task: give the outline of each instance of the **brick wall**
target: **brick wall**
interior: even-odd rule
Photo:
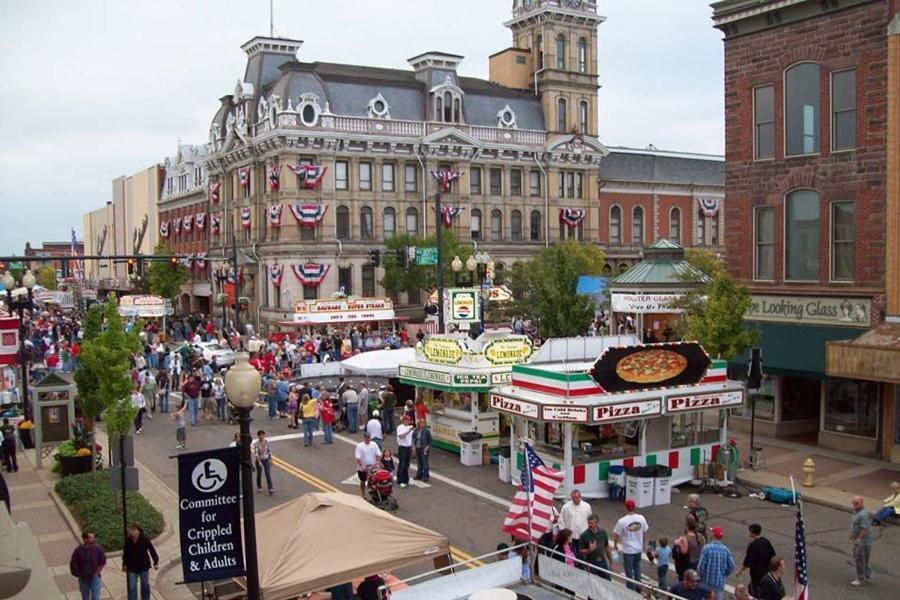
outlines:
[[[885,255],[886,107],[886,26],[892,15],[893,0],[873,3],[741,37],[727,38],[725,44],[726,179],[725,228],[724,240],[729,269],[738,279],[753,279],[753,206],[775,206],[775,284],[766,286],[784,291],[854,293],[883,291]],[[813,156],[784,158],[783,70],[798,61],[815,61],[821,65],[820,154]],[[820,193],[820,264],[818,284],[784,283],[783,197],[786,193],[798,187],[811,187]],[[856,117],[857,143],[854,151],[834,153],[830,152],[830,71],[856,67]],[[856,200],[856,221],[855,282],[830,285],[830,219],[829,202],[838,200]],[[755,86],[773,83],[775,95],[775,159],[766,161],[753,161],[753,132],[752,91]]]

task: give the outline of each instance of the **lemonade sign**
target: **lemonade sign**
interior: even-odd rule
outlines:
[[[519,364],[526,362],[531,356],[533,352],[533,346],[529,338],[525,336],[514,336],[491,341],[484,347],[484,355],[486,360],[492,365],[497,366]]]
[[[424,341],[422,350],[427,360],[432,363],[451,365],[458,365],[461,361],[466,351],[458,340],[431,336]]]

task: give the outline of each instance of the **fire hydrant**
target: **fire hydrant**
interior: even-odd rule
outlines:
[[[811,456],[809,457],[802,463],[802,469],[804,473],[804,476],[802,484],[805,487],[814,487],[814,475],[816,471],[816,466]]]

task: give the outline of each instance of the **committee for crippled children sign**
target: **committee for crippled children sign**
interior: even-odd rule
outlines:
[[[231,447],[221,449],[178,455],[180,540],[184,583],[227,578],[244,575],[243,552],[240,525],[239,464],[238,448]]]

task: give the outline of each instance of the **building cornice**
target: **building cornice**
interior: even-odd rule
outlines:
[[[723,0],[712,4],[713,12],[712,18],[714,26],[722,31],[728,39],[790,24],[874,2],[880,0]]]

